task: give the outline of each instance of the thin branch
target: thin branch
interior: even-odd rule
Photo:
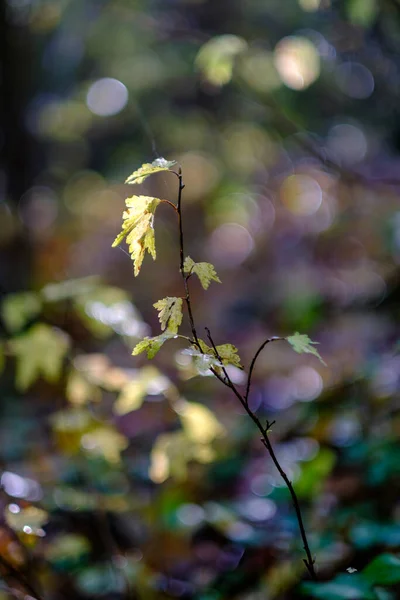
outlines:
[[[199,346],[198,336],[196,330],[191,305],[190,294],[188,280],[184,273],[184,241],[183,234],[182,211],[182,192],[185,186],[183,183],[182,172],[180,167],[178,176],[179,182],[177,210],[180,240],[180,270],[184,283],[185,295],[185,299],[188,311],[189,318],[192,334],[198,346]]]
[[[248,403],[248,400],[250,392],[251,384],[251,380],[256,361],[258,357],[266,345],[271,342],[284,340],[285,338],[275,336],[270,338],[269,338],[263,342],[255,354],[252,360],[250,365],[246,388],[246,391],[244,395],[245,402]]]
[[[295,510],[305,553],[307,558],[303,560],[311,578],[316,581],[317,577],[314,567],[314,562],[308,542],[307,536],[303,522],[301,511],[298,499],[292,484],[279,462],[268,436],[268,431],[272,425],[268,421],[265,428],[255,414],[249,407],[248,400],[251,384],[251,378],[257,358],[263,349],[269,342],[281,339],[277,337],[270,338],[263,343],[257,351],[251,363],[245,396],[242,395],[231,380],[211,335],[210,330],[206,328],[208,338],[214,351],[216,357],[219,361],[223,376],[214,368],[210,369],[216,378],[227,387],[230,388],[258,429],[261,434],[261,440],[269,453],[274,464],[285,483],[290,493]],[[180,238],[180,269],[184,284],[186,294],[185,298],[188,310],[188,314],[193,337],[195,342],[201,353],[204,353],[199,341],[192,312],[188,279],[184,273],[184,247],[182,213],[182,192],[184,187],[181,168],[179,168],[179,184],[177,208]]]
[[[172,202],[168,200],[164,199],[163,200],[162,198],[161,203],[164,203],[170,205],[174,210],[176,212],[178,211],[177,206]]]
[[[317,578],[314,566],[315,561],[312,556],[307,537],[304,525],[299,502],[296,493],[292,484],[284,470],[281,466],[268,436],[268,431],[273,423],[269,423],[264,427],[254,412],[249,408],[247,396],[242,396],[230,379],[210,333],[206,327],[208,338],[221,365],[222,370],[229,384],[229,386],[238,398],[246,412],[255,424],[260,432],[262,436],[261,440],[268,451],[274,464],[285,483],[290,493],[295,510],[303,545],[307,558],[303,560],[312,579],[316,581]],[[273,338],[266,341],[258,350],[252,362],[253,369],[257,357],[268,342],[283,338]]]

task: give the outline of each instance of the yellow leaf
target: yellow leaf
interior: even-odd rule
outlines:
[[[127,447],[129,443],[126,437],[113,428],[104,426],[105,427],[99,427],[83,435],[81,441],[82,448],[89,454],[101,456],[110,463],[118,464],[121,459],[121,451]]]
[[[142,405],[143,401],[148,394],[166,393],[171,387],[171,382],[154,367],[150,366],[146,366],[138,371],[134,379],[130,380],[122,389],[114,406],[114,412],[118,415],[123,415],[129,412],[139,409]]]
[[[132,184],[141,184],[146,178],[155,173],[163,171],[169,171],[176,163],[176,161],[168,161],[163,158],[158,158],[151,163],[147,163],[143,164],[140,168],[135,171],[126,179],[125,183]]]
[[[121,232],[114,241],[112,245],[114,247],[120,244],[125,237],[134,265],[134,275],[137,276],[140,271],[146,249],[155,260],[156,256],[154,230],[153,228],[155,211],[161,200],[156,198],[145,196],[133,196],[125,200],[127,209],[123,214],[123,223]]]
[[[189,402],[185,402],[179,412],[180,419],[184,430],[188,437],[193,441],[207,444],[211,442],[215,439],[224,435],[225,429],[210,410],[205,406],[199,403]]]
[[[215,267],[210,263],[204,262],[196,263],[189,256],[185,258],[184,267],[184,273],[188,274],[195,273],[198,277],[203,288],[203,289],[207,290],[212,280],[213,281],[221,283],[221,282],[215,270]]]
[[[182,321],[183,316],[182,311],[182,298],[174,297],[167,297],[161,300],[152,305],[159,311],[159,319],[162,330],[168,329],[168,331],[176,333]]]

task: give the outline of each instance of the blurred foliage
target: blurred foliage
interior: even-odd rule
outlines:
[[[399,597],[400,508],[399,503],[399,272],[400,250],[399,172],[400,10],[398,0],[278,0],[148,2],[125,0],[7,0],[0,9],[0,28],[4,51],[1,147],[0,252],[2,402],[0,408],[1,511],[0,542],[1,600],[20,594],[58,599],[112,598],[226,600],[321,598],[328,600],[394,600]],[[142,198],[177,201],[177,182],[160,156],[173,157],[182,167],[186,186],[183,195],[186,250],[197,266],[191,285],[196,322],[211,329],[219,349],[227,339],[240,351],[226,368],[237,385],[243,385],[254,352],[267,337],[289,336],[297,330],[315,340],[327,366],[280,343],[269,345],[259,357],[249,403],[262,421],[275,420],[271,433],[279,458],[298,492],[319,574],[318,583],[307,581],[297,523],[287,491],[237,400],[213,378],[198,377],[184,339],[169,340],[168,330],[160,336],[155,301],[181,296],[178,234],[171,210],[161,202],[157,207],[157,262],[146,268],[149,258],[139,252],[140,278],[136,279],[124,245],[112,250],[128,188],[122,182],[145,161],[148,170],[132,173]],[[145,336],[148,355],[159,349],[150,367],[144,354],[130,355]],[[315,354],[317,349],[302,337],[302,347]],[[154,213],[145,210],[141,216],[150,224]],[[184,321],[179,332],[191,335]]]

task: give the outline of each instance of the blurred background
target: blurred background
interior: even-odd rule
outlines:
[[[1,514],[0,537],[1,600],[11,597],[64,598],[243,600],[314,598],[395,600],[399,594],[400,504],[399,394],[400,134],[400,3],[396,0],[172,0],[8,0],[1,5],[2,87],[0,254],[2,400],[0,407]],[[137,193],[177,201],[177,179],[163,172],[132,189],[122,183],[134,169],[161,156],[181,164],[184,178],[183,212],[187,255],[213,263],[223,284],[212,283],[207,292],[191,280],[192,299],[198,331],[210,326],[215,342],[236,344],[245,368],[265,338],[300,331],[318,342],[326,367],[313,356],[296,354],[283,342],[269,345],[258,360],[250,403],[260,420],[276,420],[271,435],[281,461],[298,492],[321,583],[308,583],[295,513],[288,494],[251,423],[232,394],[212,377],[197,377],[180,340],[171,341],[150,364],[145,356],[131,357],[131,350],[142,337],[160,333],[154,302],[165,296],[181,296],[178,229],[173,211],[162,204],[155,219],[157,262],[147,256],[137,279],[125,246],[110,248],[120,229],[125,197]],[[232,368],[231,377],[240,387],[246,374]]]

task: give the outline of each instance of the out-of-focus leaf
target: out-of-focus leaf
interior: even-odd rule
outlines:
[[[14,333],[20,330],[33,318],[39,314],[42,306],[42,303],[39,295],[33,292],[25,292],[8,295],[4,300],[2,306],[2,316],[8,330],[12,333]]]
[[[47,285],[41,290],[41,294],[46,302],[56,302],[67,299],[91,292],[93,290],[100,284],[100,279],[96,276],[83,277],[85,278],[72,279],[56,283],[52,283]]]
[[[331,581],[326,583],[313,583],[309,582],[301,584],[300,589],[303,595],[322,600],[375,600],[376,596],[368,584],[361,575],[353,574],[340,574]]]
[[[146,366],[136,372],[134,378],[127,382],[122,389],[114,406],[114,412],[119,415],[122,415],[140,408],[147,394],[152,394],[163,393],[170,388],[171,384],[167,377],[161,374],[159,370],[151,366]]]
[[[16,512],[12,511],[9,506],[6,508],[4,516],[7,523],[14,531],[21,532],[30,535],[43,535],[42,530],[43,525],[45,525],[49,519],[48,512],[33,506],[30,506],[26,508],[21,508]]]
[[[184,265],[184,273],[188,275],[194,272],[198,277],[203,288],[203,289],[207,290],[212,280],[213,281],[221,283],[221,281],[216,273],[215,268],[211,263],[204,262],[196,263],[188,256],[185,260]]]
[[[301,497],[314,497],[320,490],[326,478],[331,472],[336,460],[336,456],[334,452],[327,448],[322,448],[318,453],[316,457],[309,461],[303,463],[301,473],[295,484],[297,494]]]
[[[90,544],[87,538],[81,535],[71,533],[71,534],[60,535],[49,543],[46,549],[46,558],[60,568],[69,568],[81,563],[84,558],[90,553]]]
[[[289,343],[292,347],[295,352],[300,353],[308,353],[312,354],[318,358],[322,364],[327,365],[324,361],[317,350],[313,346],[318,343],[311,340],[308,335],[304,334],[300,334],[297,332],[292,336],[286,338]]]
[[[242,38],[235,35],[228,34],[214,37],[203,45],[198,52],[196,59],[196,64],[204,76],[207,81],[216,86],[221,86],[226,84],[231,80],[232,76],[235,58],[247,49],[247,42]]]
[[[146,178],[155,173],[163,171],[169,171],[175,164],[176,166],[176,161],[168,161],[163,158],[158,158],[151,163],[147,163],[143,164],[140,168],[135,171],[126,179],[125,183],[130,184],[140,184],[144,182]]]
[[[202,404],[195,402],[188,402],[184,401],[179,408],[179,416],[182,423],[183,429],[189,438],[194,441],[206,444],[211,442],[216,438],[225,435],[225,429],[208,408]]]
[[[134,276],[139,274],[146,250],[150,253],[155,261],[156,256],[154,230],[154,217],[157,206],[160,204],[161,200],[153,197],[143,196],[135,196],[128,198],[125,201],[127,209],[123,214],[123,220],[122,231],[113,242],[112,246],[115,247],[119,245],[125,237],[134,265]]]
[[[74,306],[79,316],[91,332],[96,336],[104,338],[109,336],[114,332],[120,335],[132,337],[141,337],[147,333],[148,328],[142,319],[137,310],[130,300],[126,291],[112,286],[99,286],[85,293],[82,293],[75,297]]]
[[[87,596],[98,598],[107,595],[111,596],[120,593],[122,593],[125,587],[125,579],[123,575],[111,565],[107,563],[100,565],[87,567],[76,576],[76,583],[78,590]]]
[[[4,344],[0,342],[0,375],[2,374],[5,366],[5,357]]]
[[[81,405],[93,401],[97,401],[101,398],[99,388],[88,382],[78,370],[72,370],[69,375],[66,386],[66,397],[72,404]]]
[[[149,359],[153,358],[157,354],[161,347],[167,340],[172,339],[176,336],[176,333],[167,331],[160,335],[152,338],[146,337],[140,342],[136,345],[132,352],[132,355],[137,355],[145,351]]]
[[[373,23],[378,13],[379,8],[378,5],[377,0],[348,0],[346,7],[349,20],[356,25],[360,25],[364,27],[370,27]]]
[[[179,415],[184,430],[188,437],[195,442],[205,443],[206,444],[211,442],[216,438],[225,435],[225,430],[221,423],[216,418],[212,412],[204,405],[197,403],[184,401],[179,408]]]
[[[157,483],[162,483],[171,476],[179,480],[185,479],[188,472],[188,465],[190,461],[196,461],[202,463],[209,463],[215,458],[215,452],[209,443],[197,443],[189,439],[188,435],[183,431],[178,431],[169,433],[161,434],[157,439],[153,447],[151,454],[151,463],[149,473],[150,478]]]
[[[69,339],[66,334],[57,329],[41,323],[33,326],[25,333],[11,340],[9,344],[11,351],[16,356],[17,364],[16,385],[19,390],[24,391],[41,376],[48,382],[53,383],[57,381],[61,374],[63,360],[70,344]]]
[[[98,427],[93,430],[86,433],[82,436],[81,443],[82,448],[89,454],[94,455],[101,456],[108,462],[116,464],[120,462],[121,458],[121,453],[129,444],[127,438],[112,427],[105,426],[103,427]]]
[[[168,329],[169,332],[177,333],[179,327],[182,322],[183,317],[182,310],[182,298],[174,297],[167,297],[154,303],[153,306],[159,311],[159,315],[158,315],[162,330]]]
[[[362,576],[372,585],[391,585],[400,583],[400,557],[394,555],[389,553],[383,553],[378,556],[363,569]]]

